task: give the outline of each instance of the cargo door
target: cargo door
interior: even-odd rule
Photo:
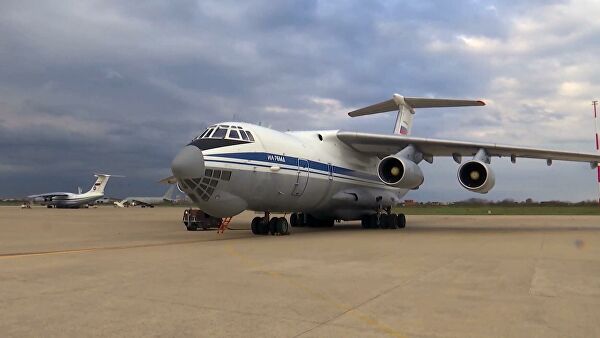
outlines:
[[[293,196],[299,196],[303,195],[303,194],[306,189],[308,183],[309,175],[309,161],[304,159],[298,159],[297,176],[292,193]]]

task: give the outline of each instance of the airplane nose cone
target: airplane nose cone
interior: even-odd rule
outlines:
[[[173,175],[178,178],[196,178],[204,176],[204,164],[203,155],[201,150],[194,146],[188,145],[181,150],[176,156],[172,162],[171,167]]]

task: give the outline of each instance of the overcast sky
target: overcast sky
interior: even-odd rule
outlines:
[[[396,91],[402,95],[484,99],[489,104],[484,108],[418,110],[413,132],[415,136],[491,142],[595,152],[591,100],[600,96],[598,57],[600,48],[600,2],[596,1],[293,1],[4,1],[0,3],[0,196],[19,196],[50,191],[71,191],[92,185],[92,172],[109,172],[128,176],[108,183],[108,196],[159,194],[166,188],[155,183],[170,174],[169,165],[176,152],[208,124],[231,119],[270,125],[276,129],[338,129],[389,133],[393,127],[394,113],[351,119],[346,114],[349,110],[391,98]],[[498,185],[486,198],[593,199],[599,194],[594,173],[587,164],[556,163],[548,169],[544,161],[520,160],[513,166],[508,159],[494,159]],[[454,200],[482,196],[461,189],[456,179],[457,165],[447,159],[436,159],[432,166],[424,162],[425,184],[411,197],[421,200]]]

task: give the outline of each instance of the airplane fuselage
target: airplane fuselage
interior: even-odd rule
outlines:
[[[377,175],[377,166],[379,158],[359,153],[338,140],[334,131],[281,132],[247,123],[227,122],[218,126],[228,126],[230,130],[239,127],[238,133],[251,132],[252,142],[232,139],[198,138],[185,147],[173,162],[173,171],[180,187],[194,202],[199,208],[216,217],[226,217],[235,215],[245,210],[280,212],[304,212],[319,218],[353,220],[375,212],[378,208],[397,205],[408,190],[395,188],[384,184]]]
[[[47,197],[37,197],[33,199],[34,202],[43,205],[50,206],[58,208],[77,208],[86,205],[90,204],[104,196],[104,194],[98,193],[89,193],[77,194],[65,192],[59,193],[53,193],[57,196]]]

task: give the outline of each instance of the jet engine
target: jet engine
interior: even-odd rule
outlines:
[[[414,162],[406,158],[398,156],[397,155],[388,156],[381,160],[378,166],[378,175],[382,182],[393,187],[409,189],[416,189],[423,183],[424,177],[420,167]]]
[[[484,194],[490,191],[495,186],[495,176],[490,166],[483,161],[475,160],[467,161],[459,167],[458,174],[458,179],[461,185],[466,189],[473,192]]]

